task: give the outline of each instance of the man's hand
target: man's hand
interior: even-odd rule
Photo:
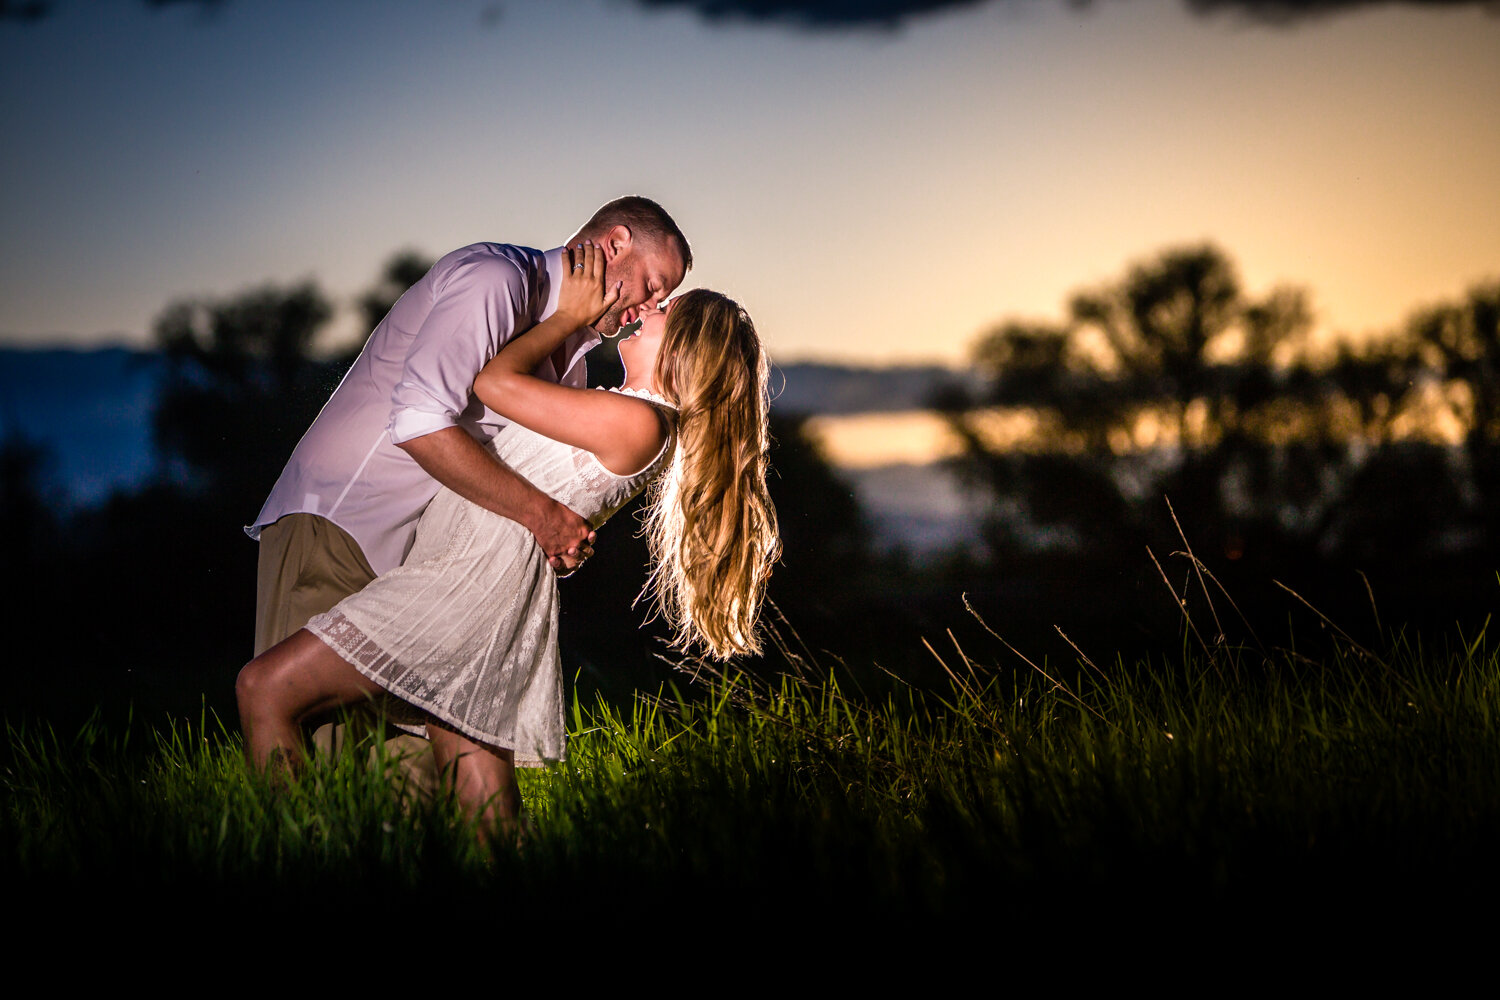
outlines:
[[[568,576],[582,566],[583,562],[593,554],[592,546],[597,536],[586,521],[564,505],[552,502],[549,507],[541,507],[535,516],[521,521],[532,533],[548,558],[549,565],[561,576]]]

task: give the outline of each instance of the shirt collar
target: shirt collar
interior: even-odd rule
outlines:
[[[539,322],[551,316],[557,309],[563,272],[562,256],[565,248],[559,247],[546,251],[543,256],[547,279],[546,287],[547,291],[546,300],[542,303],[542,307],[536,318]]]
[[[543,257],[547,275],[547,298],[537,318],[539,322],[551,316],[557,308],[564,269],[563,259],[564,247],[557,247],[544,253]],[[602,337],[591,328],[585,327],[570,336],[565,342],[569,371],[580,360],[582,356],[602,342]]]

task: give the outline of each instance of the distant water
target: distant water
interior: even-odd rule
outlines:
[[[937,464],[897,464],[838,470],[853,487],[872,531],[875,548],[888,551],[899,548],[918,560],[958,548],[966,548],[971,556],[983,555],[977,527],[983,516],[982,504],[964,489],[956,476]]]
[[[43,449],[42,485],[67,509],[97,504],[119,489],[127,491],[145,485],[156,469],[151,426],[156,394],[164,367],[158,355],[119,348],[88,351],[54,350],[0,350],[0,439],[21,438]]]

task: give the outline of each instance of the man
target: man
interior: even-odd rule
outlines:
[[[298,630],[307,621],[401,562],[412,543],[420,513],[442,484],[484,508],[521,523],[531,531],[556,571],[572,572],[589,556],[594,538],[587,523],[505,467],[483,445],[507,422],[472,397],[473,379],[505,342],[555,312],[564,258],[561,247],[548,252],[483,242],[447,254],[393,306],[298,445],[248,534],[259,541],[255,646],[257,655]],[[605,204],[568,242],[591,239],[605,248],[607,284],[621,283],[620,301],[593,328],[575,332],[544,367],[544,376],[574,387],[586,384],[583,354],[633,319],[639,306],[659,304],[681,282],[693,259],[685,236],[662,208],[649,199],[631,195]]]

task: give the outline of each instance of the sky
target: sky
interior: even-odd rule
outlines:
[[[1166,247],[1212,240],[1234,258],[1252,294],[1286,281],[1309,287],[1322,331],[1356,334],[1393,327],[1415,306],[1452,299],[1500,266],[1500,7],[1368,5],[1273,26],[1232,7],[1196,14],[1176,0],[1101,0],[1085,8],[1048,0],[955,4],[887,28],[703,18],[690,0],[442,0],[225,0],[208,8],[127,0],[54,0],[48,17],[0,23],[0,346],[148,345],[153,318],[178,296],[226,296],[253,285],[314,277],[341,307],[335,337],[361,337],[352,303],[395,250],[412,246],[434,256],[480,239],[554,247],[609,197],[640,192],[663,202],[689,236],[698,262],[684,286],[718,287],[748,307],[776,359],[862,363],[961,362],[974,338],[1003,318],[1059,319],[1069,292],[1116,277]]]

